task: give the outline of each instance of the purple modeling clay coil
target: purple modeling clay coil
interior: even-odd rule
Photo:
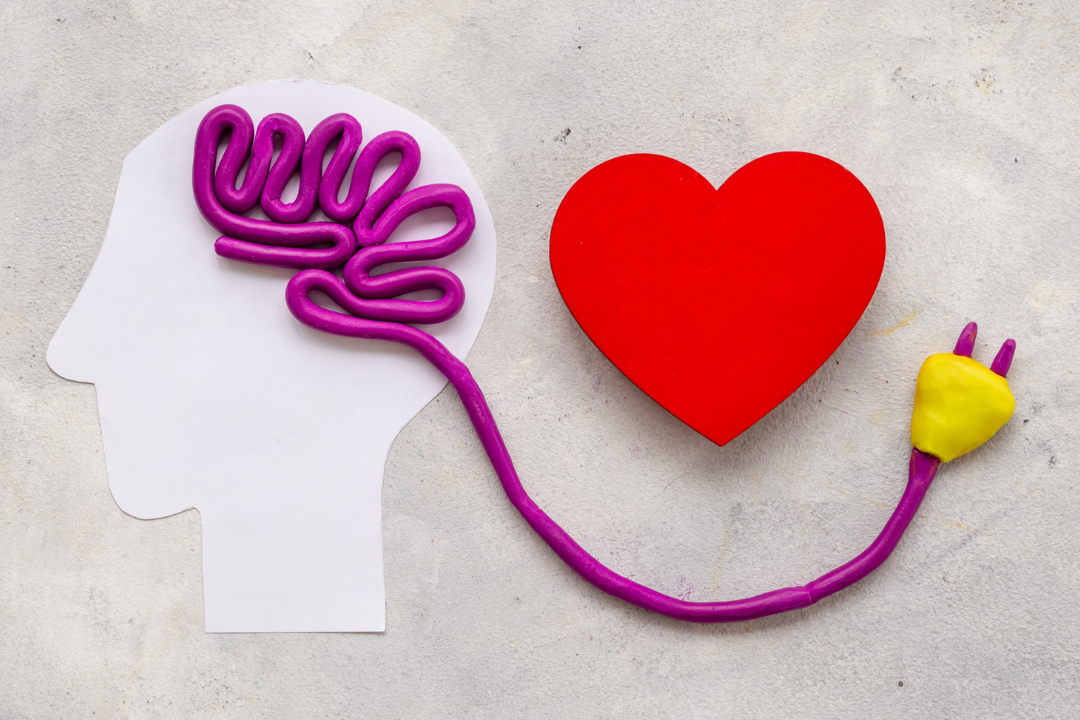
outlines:
[[[238,106],[223,105],[207,113],[196,134],[192,187],[199,208],[206,220],[222,234],[214,246],[220,256],[245,262],[301,269],[288,283],[284,296],[291,312],[301,322],[320,331],[348,337],[388,340],[410,346],[441,372],[456,389],[507,496],[526,521],[566,564],[592,585],[626,602],[676,619],[704,623],[743,621],[806,607],[861,580],[881,565],[894,549],[919,508],[940,464],[937,456],[912,448],[907,486],[886,525],[866,550],[849,562],[803,586],[782,588],[741,600],[697,603],[669,596],[619,575],[586,551],[531,499],[523,486],[483,394],[467,367],[433,336],[406,323],[438,323],[455,316],[464,302],[464,286],[452,272],[440,267],[410,267],[372,277],[371,270],[385,263],[437,259],[453,253],[467,243],[476,223],[467,193],[455,185],[434,184],[406,190],[419,168],[420,150],[413,138],[402,132],[384,132],[360,151],[346,199],[338,200],[344,177],[362,139],[361,125],[349,115],[337,114],[318,124],[306,141],[298,123],[284,114],[269,115],[254,130],[250,116]],[[406,217],[432,207],[450,208],[457,224],[443,236],[427,240],[386,244],[387,239]],[[389,180],[368,195],[375,167],[384,156],[396,152],[403,158]],[[993,363],[992,371],[1004,379],[1016,344],[1009,339]],[[300,190],[293,203],[282,203],[281,191],[299,166]],[[955,354],[970,357],[976,331],[973,322],[961,335]],[[402,300],[399,295],[423,289],[439,289],[442,298],[434,301]],[[316,291],[324,293],[349,315],[321,307],[309,297]],[[324,175],[321,171],[323,158],[332,140],[341,138]],[[259,201],[271,222],[243,216]],[[318,205],[333,222],[305,222]],[[231,132],[227,148],[215,170],[217,148],[226,132]],[[271,165],[274,136],[281,137],[283,145],[277,161]],[[250,164],[240,188],[235,181],[244,162]],[[327,269],[344,266],[341,279]]]

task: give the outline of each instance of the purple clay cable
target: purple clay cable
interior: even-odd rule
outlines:
[[[532,500],[523,486],[483,394],[467,367],[433,336],[406,323],[436,323],[450,318],[462,308],[465,290],[456,275],[440,267],[414,267],[371,276],[371,270],[385,263],[442,258],[463,246],[475,228],[475,217],[467,194],[455,185],[430,185],[403,192],[419,167],[420,153],[414,138],[399,132],[381,134],[361,151],[346,200],[337,200],[352,154],[360,144],[360,125],[349,116],[335,115],[318,125],[304,149],[300,166],[320,167],[328,144],[336,136],[342,138],[317,191],[315,171],[302,177],[301,186],[336,223],[285,224],[256,220],[235,214],[253,206],[259,178],[266,176],[266,141],[256,132],[253,152],[250,116],[239,107],[227,105],[213,109],[202,121],[196,139],[193,180],[196,202],[209,223],[226,235],[214,245],[220,256],[243,261],[303,269],[288,282],[285,294],[288,308],[301,323],[320,331],[348,337],[385,340],[408,345],[444,374],[458,393],[507,496],[525,520],[568,566],[600,590],[641,608],[681,620],[703,623],[744,621],[806,607],[861,580],[880,566],[895,548],[916,513],[937,471],[939,459],[912,448],[908,482],[897,506],[878,537],[856,558],[804,586],[782,588],[741,600],[714,602],[691,602],[666,595],[616,573],[585,550]],[[454,229],[437,239],[385,244],[404,218],[432,207],[450,207],[457,219]],[[392,177],[366,198],[375,165],[390,152],[401,152],[402,160]],[[1016,344],[1007,340],[990,369],[1002,376],[1007,374]],[[424,288],[438,288],[444,295],[437,301],[401,300],[398,295]],[[280,134],[286,143],[296,143],[298,127],[278,119],[265,132]],[[960,335],[955,353],[970,356],[977,326],[971,322]],[[218,143],[228,129],[232,134],[215,181],[214,165]],[[321,307],[310,298],[313,291],[325,294],[349,315]],[[242,186],[236,189],[236,177],[250,150],[253,154]],[[346,262],[342,279],[322,269]],[[355,216],[352,231],[345,224]],[[331,242],[331,248],[310,247]]]
[[[861,580],[882,564],[895,547],[915,515],[933,479],[940,461],[913,448],[909,465],[909,480],[900,502],[878,537],[855,559],[804,586],[784,588],[741,600],[717,602],[691,602],[666,595],[617,574],[585,550],[531,499],[522,484],[484,396],[467,367],[431,335],[410,326],[345,315],[319,307],[307,295],[312,289],[322,290],[345,309],[352,312],[340,283],[333,289],[315,284],[317,271],[304,271],[295,276],[287,285],[286,296],[289,309],[302,323],[324,332],[351,337],[389,340],[411,346],[445,375],[458,392],[510,502],[537,533],[569,567],[594,586],[631,604],[680,620],[704,623],[729,622],[749,620],[808,606]]]

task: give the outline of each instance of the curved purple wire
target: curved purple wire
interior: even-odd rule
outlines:
[[[361,140],[360,124],[348,115],[334,115],[316,127],[302,152],[299,208],[306,209],[313,198],[336,223],[282,224],[252,219],[236,214],[252,207],[261,190],[265,208],[267,195],[259,180],[267,176],[274,134],[283,137],[283,150],[303,143],[303,131],[287,116],[268,116],[253,134],[250,116],[238,106],[225,105],[208,112],[197,132],[193,176],[195,200],[208,222],[226,235],[214,245],[219,255],[248,262],[302,268],[286,285],[286,303],[297,320],[319,331],[350,337],[387,340],[410,346],[445,375],[458,393],[509,500],[526,521],[568,566],[599,589],[639,607],[680,620],[704,623],[743,621],[806,607],[861,580],[881,565],[894,549],[916,513],[937,471],[938,459],[913,448],[909,464],[909,480],[897,506],[877,538],[858,557],[803,586],[782,588],[741,600],[696,603],[666,595],[616,573],[585,550],[531,499],[523,486],[484,395],[466,366],[432,335],[404,323],[432,323],[447,320],[461,308],[465,289],[454,273],[439,267],[407,268],[372,277],[370,270],[384,263],[442,258],[467,243],[476,223],[468,195],[456,185],[429,185],[402,193],[419,168],[419,147],[406,133],[384,133],[361,151],[346,200],[337,200],[349,163]],[[432,207],[450,207],[457,219],[454,229],[437,239],[389,244],[385,242],[405,217]],[[389,152],[400,152],[403,160],[391,178],[365,199],[375,165]],[[402,300],[394,297],[426,287],[442,290],[442,299],[429,302]],[[1006,375],[1015,344],[1009,340],[995,359],[993,371]],[[310,299],[313,292],[322,292],[350,315],[323,308]],[[342,137],[320,183],[321,162],[331,140]],[[215,178],[216,151],[223,134],[232,133]],[[969,325],[956,348],[970,352],[976,331]],[[278,158],[286,182],[295,170],[297,151],[284,162]],[[248,160],[249,170],[239,189],[235,186],[240,166]],[[346,261],[342,279],[324,269]],[[281,199],[276,184],[270,202]],[[318,243],[331,243],[331,248],[311,248]],[[355,218],[353,230],[341,225]]]
[[[532,500],[522,484],[484,396],[467,367],[432,336],[411,326],[345,315],[318,306],[307,296],[314,288],[325,291],[346,310],[360,314],[347,297],[347,289],[339,283],[335,289],[320,285],[320,279],[329,274],[303,270],[290,281],[285,292],[289,310],[305,325],[329,333],[351,337],[389,340],[410,346],[444,374],[457,391],[510,502],[536,532],[568,566],[596,587],[631,604],[680,620],[704,623],[743,621],[806,607],[861,580],[882,564],[896,546],[917,511],[933,479],[940,461],[913,448],[910,461],[908,483],[899,503],[881,532],[865,551],[851,561],[803,586],[783,588],[741,600],[714,602],[692,602],[666,595],[616,573],[583,548]]]

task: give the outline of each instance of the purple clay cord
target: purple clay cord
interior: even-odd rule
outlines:
[[[446,376],[458,393],[507,496],[526,521],[568,566],[600,590],[641,608],[681,620],[703,623],[743,621],[806,607],[861,580],[881,565],[894,549],[916,513],[937,471],[939,459],[913,448],[909,464],[909,480],[897,506],[878,537],[856,558],[804,586],[782,588],[741,600],[695,603],[666,595],[617,574],[586,551],[531,499],[523,486],[483,394],[467,367],[433,336],[406,323],[437,323],[453,317],[464,303],[464,288],[454,273],[439,267],[412,267],[371,277],[370,270],[384,263],[442,258],[465,245],[476,224],[469,197],[456,185],[429,185],[403,192],[418,170],[421,151],[413,138],[402,132],[385,133],[372,140],[360,153],[346,200],[338,202],[341,183],[361,140],[360,123],[344,113],[327,118],[312,131],[305,148],[302,128],[293,119],[279,113],[264,118],[255,132],[249,115],[238,106],[224,105],[209,112],[197,131],[193,169],[193,187],[196,203],[208,222],[224,235],[214,244],[218,254],[234,260],[301,269],[286,285],[286,305],[300,322],[320,331],[349,337],[386,340],[410,346]],[[454,229],[437,239],[383,244],[407,216],[431,207],[449,207],[458,219]],[[386,182],[368,196],[375,165],[393,151],[401,154],[400,166]],[[279,192],[300,164],[301,189],[294,203],[282,204]],[[442,290],[442,298],[431,302],[395,299],[400,295],[427,287]],[[1003,377],[1007,373],[1016,343],[1006,342],[991,368]],[[971,323],[957,342],[957,353],[970,355],[975,333]],[[256,220],[242,216],[261,198],[263,210],[279,222]],[[318,290],[350,314],[322,308],[309,297]],[[334,222],[302,223],[318,204]],[[336,137],[341,138],[324,176],[321,172],[323,154]],[[281,136],[284,146],[274,167],[270,167],[274,135]],[[228,130],[232,133],[215,175],[217,147]],[[239,169],[247,160],[249,169],[239,189],[236,185]],[[324,269],[344,265],[343,280]]]
[[[681,620],[704,623],[743,621],[804,607],[860,581],[883,563],[896,546],[917,511],[933,479],[940,461],[913,448],[909,466],[909,481],[897,507],[877,538],[855,559],[804,586],[777,589],[750,598],[720,602],[693,602],[671,597],[621,576],[592,556],[535,503],[524,489],[484,396],[467,367],[432,336],[411,326],[342,315],[316,305],[307,294],[313,290],[322,290],[346,310],[343,285],[322,285],[324,273],[309,270],[298,273],[287,285],[286,298],[290,310],[304,324],[324,332],[351,337],[392,340],[414,348],[446,376],[457,391],[510,502],[536,532],[566,564],[594,586],[633,605]]]

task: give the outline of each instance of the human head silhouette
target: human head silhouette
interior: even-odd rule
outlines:
[[[402,427],[445,386],[447,380],[411,350],[392,343],[331,336],[301,325],[286,308],[285,286],[296,270],[245,263],[214,253],[219,232],[201,215],[192,192],[192,153],[199,124],[211,109],[228,103],[242,108],[256,121],[276,113],[288,114],[309,134],[324,119],[344,112],[359,121],[366,141],[394,130],[409,134],[418,144],[422,159],[408,189],[439,183],[458,186],[470,200],[476,226],[464,246],[438,263],[458,277],[467,292],[462,310],[448,320],[424,327],[462,359],[477,336],[492,295],[495,266],[495,234],[488,207],[461,157],[435,128],[401,108],[350,88],[312,82],[269,82],[228,91],[172,119],[139,145],[125,160],[105,241],[85,284],[49,347],[48,363],[62,377],[96,384],[110,488],[120,508],[136,517],[150,520],[197,507],[202,519],[206,629],[212,632],[273,631],[376,631],[384,628],[380,497],[383,468],[390,445]],[[438,237],[456,227],[452,212],[429,210],[408,216],[387,243]],[[272,166],[267,184],[278,183],[267,214],[289,213],[287,176],[275,179]],[[379,164],[370,186],[373,199],[400,165],[392,158]],[[318,210],[311,220],[328,219]]]

